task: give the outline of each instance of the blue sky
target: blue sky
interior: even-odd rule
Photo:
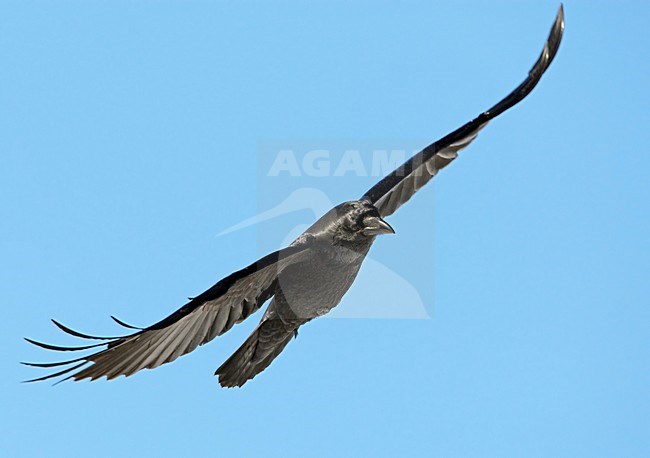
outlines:
[[[18,384],[41,373],[17,362],[48,359],[46,353],[21,341],[23,335],[54,343],[72,343],[49,323],[50,317],[86,332],[114,333],[109,314],[143,326],[158,320],[224,276],[276,248],[290,230],[315,218],[308,208],[222,236],[219,232],[278,204],[305,183],[294,178],[272,179],[263,172],[275,144],[293,148],[349,145],[426,145],[480,113],[516,86],[538,56],[558,6],[557,1],[515,2],[171,2],[0,2],[0,286],[3,304],[0,448],[3,456],[317,456],[638,456],[650,454],[650,332],[649,96],[650,7],[644,2],[565,1],[566,33],[556,61],[528,99],[490,124],[458,159],[389,220],[398,234],[377,241],[371,259],[381,269],[365,268],[342,306],[384,307],[398,314],[419,300],[431,318],[320,319],[308,324],[268,370],[240,390],[220,390],[212,373],[247,337],[260,315],[176,363],[108,383]],[[359,197],[378,177],[350,175],[315,179],[308,183],[333,203]]]

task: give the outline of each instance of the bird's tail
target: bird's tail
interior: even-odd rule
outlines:
[[[301,323],[286,323],[278,319],[263,320],[250,336],[234,354],[216,370],[215,375],[218,375],[220,385],[224,387],[240,387],[247,381],[251,379],[268,367],[271,362],[278,356],[296,333]]]

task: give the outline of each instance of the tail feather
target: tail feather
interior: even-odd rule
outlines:
[[[283,350],[295,334],[300,324],[286,323],[278,319],[262,321],[249,337],[232,356],[217,369],[215,373],[219,378],[219,382],[222,387],[240,387],[245,383],[267,368],[270,364]]]

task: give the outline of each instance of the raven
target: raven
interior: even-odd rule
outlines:
[[[76,337],[93,341],[89,345],[63,347],[26,339],[30,343],[49,350],[68,352],[94,349],[90,354],[60,362],[22,364],[44,368],[65,368],[54,373],[27,381],[31,382],[63,377],[60,381],[105,378],[110,380],[121,375],[129,376],[142,369],[151,369],[172,361],[219,336],[257,311],[267,300],[271,301],[259,324],[239,349],[216,370],[221,387],[241,386],[264,370],[296,335],[300,326],[317,317],[326,314],[339,303],[354,281],[364,259],[378,235],[394,233],[393,228],[383,219],[393,213],[442,169],[455,159],[459,151],[469,145],[488,122],[516,104],[529,94],[537,84],[557,53],[564,30],[564,13],[561,5],[542,53],[523,82],[505,98],[479,116],[422,150],[366,192],[360,199],[343,203],[330,210],[287,247],[266,256],[245,268],[229,275],[164,319],[146,328],[136,328],[112,317],[119,324],[135,332],[121,337],[102,337],[80,333],[52,320],[61,330]]]

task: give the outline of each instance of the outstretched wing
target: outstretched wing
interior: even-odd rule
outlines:
[[[564,29],[564,15],[562,5],[558,13],[542,52],[538,60],[529,72],[528,76],[520,85],[505,98],[488,110],[482,113],[476,118],[427,147],[384,178],[364,194],[363,199],[375,205],[383,217],[390,215],[398,208],[407,201],[439,171],[455,159],[459,151],[469,145],[477,136],[479,132],[489,121],[515,105],[528,95],[537,84],[557,53],[562,37]]]
[[[67,333],[79,338],[94,340],[94,344],[75,347],[62,347],[25,339],[29,342],[48,350],[61,351],[81,351],[100,347],[104,348],[91,354],[65,361],[52,363],[22,363],[31,366],[49,368],[73,365],[62,370],[27,382],[40,381],[66,375],[61,381],[69,379],[80,380],[88,378],[93,380],[106,376],[109,380],[122,375],[129,376],[142,369],[151,369],[170,362],[221,335],[259,309],[265,301],[275,294],[279,273],[288,266],[303,261],[309,254],[309,245],[305,243],[293,245],[270,254],[245,268],[226,277],[160,322],[129,335],[118,337],[100,337],[79,333],[53,320],[54,324]],[[114,318],[116,322],[130,329],[137,329]]]

